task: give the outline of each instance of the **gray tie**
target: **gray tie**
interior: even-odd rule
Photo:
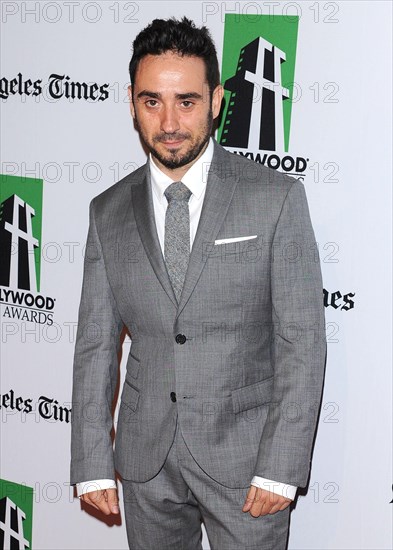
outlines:
[[[183,286],[188,264],[190,252],[190,230],[189,207],[188,202],[192,192],[180,181],[171,183],[167,188],[164,193],[168,201],[168,206],[166,212],[165,222],[164,253],[166,265],[169,276],[177,301],[179,302]]]

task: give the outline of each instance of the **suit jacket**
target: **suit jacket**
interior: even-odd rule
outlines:
[[[115,477],[115,468],[123,478],[140,482],[147,481],[158,473],[169,451],[178,421],[185,441],[196,462],[211,477],[226,487],[248,487],[254,474],[297,486],[304,486],[308,479],[312,445],[321,400],[326,350],[325,326],[320,265],[303,184],[298,180],[228,152],[215,142],[214,156],[209,172],[204,202],[180,301],[176,301],[166,269],[155,226],[148,163],[127,176],[92,200],[74,362],[71,453],[71,483]],[[117,382],[119,337],[124,324],[129,331],[132,341],[121,397],[114,452],[111,437],[113,399]]]

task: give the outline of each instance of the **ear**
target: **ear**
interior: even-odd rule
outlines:
[[[132,87],[130,84],[127,89],[129,101],[130,101],[130,109],[131,115],[134,119],[135,117],[135,110],[132,95]]]
[[[212,107],[213,117],[214,119],[219,115],[222,101],[224,93],[224,89],[222,85],[220,83],[214,90],[212,96]]]

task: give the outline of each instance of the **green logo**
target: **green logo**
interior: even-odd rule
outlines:
[[[299,17],[282,16],[225,14],[225,23],[222,68],[222,80],[225,91],[225,106],[217,138],[220,144],[226,147],[240,149],[253,151],[253,159],[257,151],[275,151],[283,153],[288,151],[289,143],[298,27]]]
[[[43,186],[43,180],[5,175],[0,175],[0,286],[36,292],[40,291],[41,254],[42,208]]]
[[[0,479],[0,550],[11,548],[19,549],[32,548],[32,527],[33,505],[33,488],[6,480]]]

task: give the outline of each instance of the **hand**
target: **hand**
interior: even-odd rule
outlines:
[[[110,489],[92,491],[84,494],[79,498],[85,502],[104,513],[106,515],[114,514],[118,514],[119,512],[117,489],[114,488]]]
[[[268,514],[273,514],[288,507],[292,500],[277,494],[254,486],[250,486],[243,508],[243,512],[249,512],[254,517],[264,516]]]

